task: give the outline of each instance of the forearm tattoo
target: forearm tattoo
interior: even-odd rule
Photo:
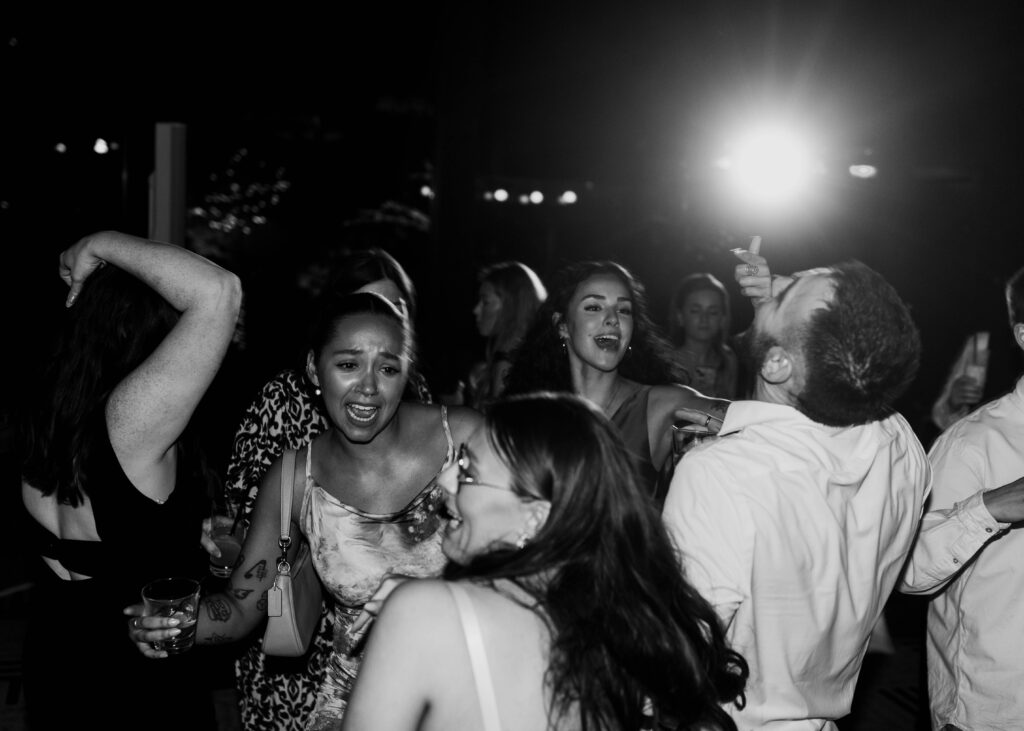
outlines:
[[[245,578],[250,579],[254,577],[258,580],[262,581],[267,574],[267,564],[266,560],[261,560],[253,565],[244,575]]]

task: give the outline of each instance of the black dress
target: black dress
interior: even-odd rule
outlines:
[[[103,438],[90,473],[90,497],[100,542],[60,540],[26,514],[35,553],[59,560],[68,569],[94,578],[76,581],[62,580],[40,559],[36,567],[23,659],[23,674],[27,717],[31,729],[100,728],[215,729],[208,670],[201,649],[163,659],[146,659],[130,641],[123,607],[140,602],[140,590],[148,581],[164,576],[186,576],[200,580],[207,576],[207,556],[199,543],[202,520],[207,513],[208,497],[197,471],[180,462],[175,488],[165,503],[158,504],[138,492],[121,469],[108,439]]]

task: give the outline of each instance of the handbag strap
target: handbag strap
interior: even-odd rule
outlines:
[[[453,582],[445,582],[456,604],[469,654],[485,731],[501,731],[501,724],[493,682],[490,671],[483,638],[475,608],[470,597],[463,587]]]
[[[278,561],[278,569],[281,573],[285,569],[291,570],[287,560],[287,550],[291,543],[290,532],[295,460],[296,456],[295,450],[288,449],[284,453],[282,459],[280,490],[281,497],[280,536],[279,545],[282,551]]]

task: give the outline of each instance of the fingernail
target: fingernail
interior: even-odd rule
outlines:
[[[172,627],[176,626],[180,624],[180,620],[177,618],[169,618],[168,621],[168,625]]]
[[[738,247],[736,248],[730,249],[730,252],[736,254],[745,252],[746,250],[742,248]]]
[[[76,298],[74,294],[71,294],[67,297],[66,302],[66,307],[71,307],[73,304]]]
[[[177,635],[180,634],[181,630],[179,629],[171,629],[168,634],[172,637]]]

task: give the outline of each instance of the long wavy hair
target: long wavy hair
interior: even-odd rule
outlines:
[[[610,260],[574,262],[556,273],[549,296],[535,316],[521,344],[513,353],[512,365],[506,380],[506,394],[526,393],[540,390],[573,391],[568,359],[558,334],[558,324],[565,318],[570,301],[580,284],[595,275],[611,275],[617,277],[630,292],[633,308],[633,332],[629,348],[618,369],[619,375],[646,385],[674,383],[689,384],[689,377],[671,356],[671,345],[651,318],[644,286],[623,266]]]
[[[56,493],[59,503],[77,506],[94,487],[90,481],[89,469],[94,455],[106,439],[105,406],[113,388],[151,354],[176,323],[179,314],[161,296],[140,280],[113,265],[108,265],[93,272],[85,282],[75,306],[65,311],[42,382],[43,394],[24,427],[25,458],[22,467],[22,478],[45,495]],[[187,454],[183,464],[195,464],[208,483],[209,478],[196,431],[190,424],[179,440],[179,447]]]
[[[724,631],[714,610],[686,580],[678,555],[656,507],[641,491],[629,456],[612,424],[592,405],[572,394],[537,393],[499,399],[486,414],[487,434],[498,455],[511,467],[513,490],[522,497],[549,500],[552,508],[544,525],[524,549],[501,546],[474,558],[464,566],[449,564],[445,578],[488,582],[504,578],[517,584],[536,601],[531,607],[545,621],[551,636],[550,660],[545,679],[550,695],[549,719],[553,722],[579,708],[583,730],[639,728],[648,699],[652,704],[657,728],[736,728],[720,704],[736,701],[741,707],[748,670],[745,660],[727,646]]]

